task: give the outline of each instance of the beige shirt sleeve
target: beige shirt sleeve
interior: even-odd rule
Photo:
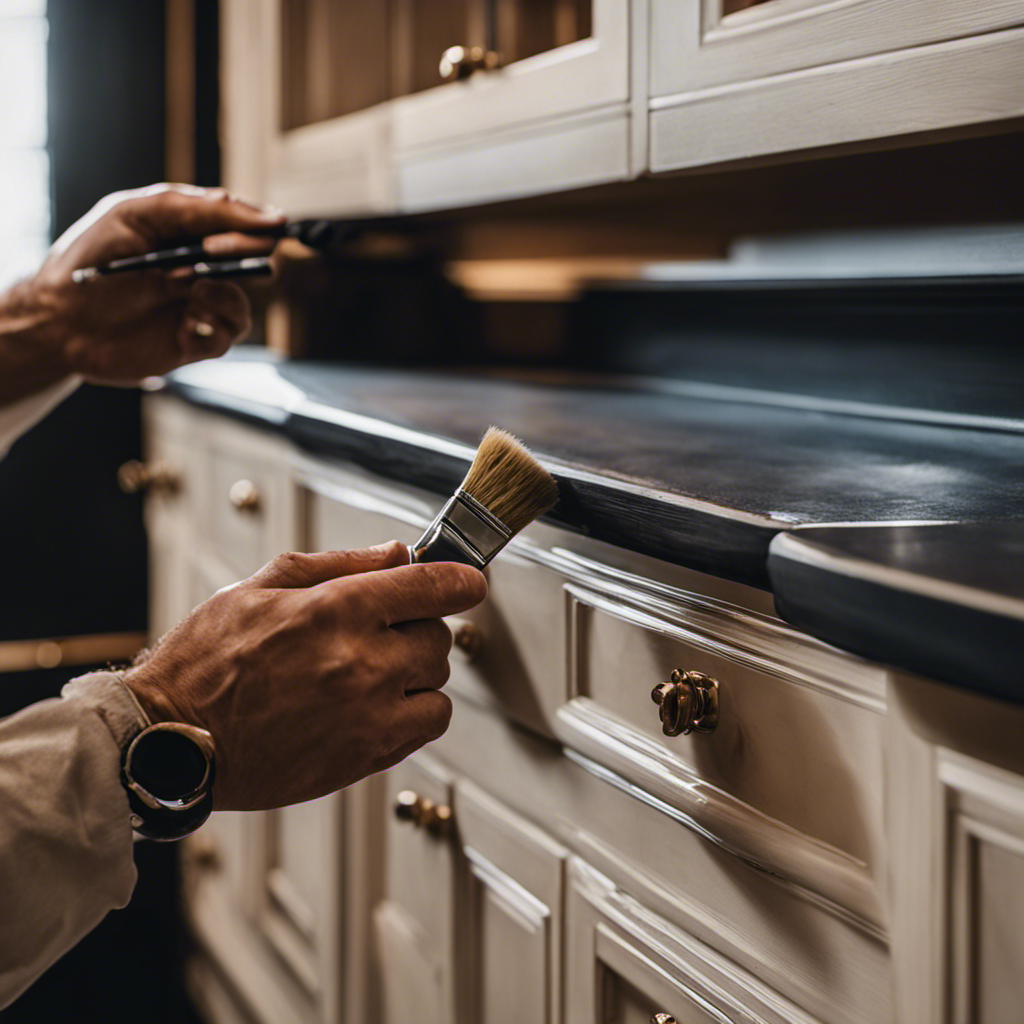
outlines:
[[[0,459],[2,459],[16,439],[33,426],[73,392],[81,383],[81,377],[72,376],[56,383],[40,392],[0,408]]]
[[[114,673],[94,673],[66,685],[61,698],[42,701],[0,721],[0,1008],[10,1003],[55,961],[100,922],[109,910],[127,905],[136,882],[128,800],[120,779],[120,740],[147,723],[129,691]]]

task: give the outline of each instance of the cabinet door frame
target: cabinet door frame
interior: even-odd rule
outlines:
[[[1024,59],[1024,1],[994,0],[973,4],[937,0],[921,18],[921,6],[884,0],[773,0],[721,18],[721,0],[652,0],[650,35],[651,169],[657,171],[736,161],[772,153],[824,147],[1008,119],[1024,114],[1024,97],[1015,71]]]
[[[349,115],[285,131],[282,127],[283,65],[281,51],[283,0],[221,0],[221,80],[224,133],[224,180],[228,187],[251,198],[275,203],[293,216],[388,214],[395,210],[390,140],[392,108],[386,103]]]
[[[646,131],[645,117],[630,116],[630,99],[635,90],[643,54],[635,45],[637,11],[646,5],[625,0],[593,0],[592,36],[488,72],[393,101],[397,188],[401,210],[410,212],[533,195],[634,177],[644,167],[634,143],[635,125]]]

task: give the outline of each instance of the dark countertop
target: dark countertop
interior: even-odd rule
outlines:
[[[347,460],[444,495],[459,484],[486,426],[495,423],[519,435],[558,478],[562,498],[550,520],[614,544],[773,591],[781,613],[803,628],[853,651],[956,682],[961,674],[918,658],[922,635],[899,625],[899,608],[919,617],[921,608],[908,595],[934,591],[942,581],[990,594],[995,578],[974,578],[979,560],[961,557],[960,539],[938,523],[974,521],[974,546],[1007,573],[1024,549],[1024,508],[1024,433],[836,414],[811,408],[792,408],[563,380],[557,385],[471,374],[355,369],[328,363],[276,362],[252,351],[235,358],[183,368],[169,378],[169,389],[194,403],[267,425],[312,451]],[[899,565],[899,572],[918,581],[917,590],[873,581],[893,596],[882,625],[863,616],[847,628],[848,608],[810,599],[801,551],[836,546],[835,564],[814,563],[814,589],[845,586],[855,576],[838,564],[847,555],[864,565]],[[914,561],[898,538],[918,529],[934,554]],[[870,524],[920,523],[932,525],[881,529]],[[956,606],[947,589],[935,602]],[[845,530],[835,524],[863,524],[868,530]],[[985,691],[1013,695],[993,683]],[[1008,663],[996,673],[1006,683]],[[1013,691],[1024,701],[1024,682]],[[997,531],[984,524],[1005,520]],[[853,539],[862,532],[875,541]]]

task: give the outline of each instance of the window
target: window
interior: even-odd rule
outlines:
[[[47,37],[46,0],[0,0],[0,288],[33,271],[43,259],[49,244],[51,223],[49,157],[47,151],[46,43]]]

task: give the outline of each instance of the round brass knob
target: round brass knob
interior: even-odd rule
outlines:
[[[483,70],[493,70],[501,65],[500,53],[480,46],[467,46],[457,45],[447,48],[442,54],[439,65],[439,74],[444,81],[454,81],[467,78],[475,72]]]
[[[676,1020],[672,1015],[665,1013],[657,1013],[651,1017],[650,1024],[676,1024]]]
[[[652,699],[658,706],[664,734],[669,736],[684,735],[692,731],[711,732],[716,728],[718,721],[719,699],[719,682],[702,672],[673,670],[670,682],[658,684],[652,691]]]
[[[400,820],[418,824],[422,802],[420,796],[411,790],[404,790],[397,795],[394,807],[395,816]]]
[[[453,634],[453,645],[464,654],[469,661],[475,661],[482,652],[484,644],[484,637],[482,632],[474,623],[464,622],[457,625]]]
[[[188,847],[189,860],[198,868],[205,871],[217,871],[221,866],[221,856],[217,845],[210,837],[200,834],[191,837]]]
[[[421,823],[433,836],[444,837],[450,834],[453,822],[453,813],[451,807],[444,805],[432,804],[429,813],[425,812]]]
[[[228,497],[231,504],[236,510],[247,512],[255,512],[259,510],[261,502],[260,491],[253,481],[246,479],[240,479],[230,486]]]
[[[120,467],[117,474],[118,483],[122,491],[128,494],[142,493],[149,490],[155,493],[173,493],[180,487],[180,475],[169,467],[164,460],[156,460],[151,463],[145,463],[138,460],[130,460]]]

